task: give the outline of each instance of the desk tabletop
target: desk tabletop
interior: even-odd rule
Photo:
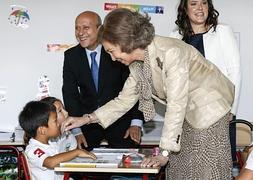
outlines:
[[[141,139],[141,145],[159,145],[161,135],[163,126],[163,122],[155,121],[149,121],[144,124],[144,128],[143,135]]]
[[[119,168],[115,167],[99,168],[85,168],[67,167],[56,167],[55,166],[54,171],[61,172],[90,172],[107,173],[130,173],[151,174],[158,174],[160,170],[160,167],[152,168],[148,168],[134,167],[130,168],[118,167]]]
[[[0,132],[0,145],[9,145],[18,146],[22,146],[24,145],[23,138],[23,134],[18,134],[17,132],[17,134],[14,141],[11,140],[11,137],[13,133],[9,132]]]
[[[121,161],[122,157],[120,159],[119,156],[123,156],[123,154],[132,154],[134,150],[122,149],[121,149],[99,148],[93,150],[94,152],[97,156],[98,162],[94,161],[88,162],[84,161],[87,160],[82,158],[77,158],[69,162],[67,162],[61,163],[61,165],[57,167],[55,167],[54,171],[65,172],[87,172],[108,173],[129,173],[150,174],[155,174],[159,173],[160,169],[160,167],[142,167],[138,164],[133,164],[129,167],[125,167]],[[138,152],[143,155],[150,155],[151,152],[152,154],[152,149],[148,148],[144,149],[135,149],[134,152]],[[114,152],[119,150],[118,154]]]
[[[13,146],[23,146],[24,144],[24,142],[22,141],[13,141],[15,142],[9,141],[0,141],[0,145],[4,145]]]

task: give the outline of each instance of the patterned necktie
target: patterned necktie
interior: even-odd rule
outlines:
[[[91,54],[90,52],[91,62],[91,70],[93,78],[94,83],[96,88],[97,93],[98,91],[98,72],[99,68],[98,70],[98,65],[95,58],[97,53],[98,52],[92,52]]]

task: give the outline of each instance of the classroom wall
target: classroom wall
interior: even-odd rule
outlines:
[[[0,3],[0,20],[1,24],[0,43],[0,120],[0,131],[12,131],[18,124],[18,115],[25,103],[31,100],[36,100],[38,95],[43,93],[41,87],[39,89],[39,83],[44,82],[39,78],[46,75],[49,80],[48,91],[51,95],[62,99],[61,89],[62,83],[62,71],[64,46],[61,50],[55,51],[47,51],[47,44],[59,44],[68,46],[76,44],[74,33],[74,18],[81,12],[85,10],[92,10],[98,12],[102,18],[109,12],[104,10],[104,3],[121,3],[141,5],[160,6],[164,6],[164,14],[150,14],[152,22],[155,26],[157,34],[168,36],[169,32],[175,28],[176,8],[178,0],[137,0],[133,1],[127,0],[110,1],[98,0],[89,1],[81,0],[38,0],[34,1],[20,0],[2,0]],[[242,60],[243,74],[242,92],[239,106],[238,117],[253,121],[253,112],[250,107],[250,102],[253,98],[253,86],[250,80],[253,73],[250,68],[253,64],[251,60],[251,47],[249,43],[253,41],[253,36],[251,32],[253,27],[252,21],[248,21],[253,17],[253,11],[249,8],[253,7],[253,1],[249,0],[240,1],[232,0],[228,1],[222,0],[214,0],[215,7],[220,13],[220,22],[224,22],[231,25],[239,38],[241,56]],[[10,15],[13,7],[18,7],[21,5],[26,9],[29,15],[30,20],[24,23],[28,28],[17,27],[11,23]]]
[[[238,113],[238,118],[246,119],[253,122],[253,110],[251,105],[253,98],[253,86],[252,82],[253,72],[251,68],[253,67],[253,63],[252,58],[253,60],[252,52],[253,48],[252,47],[251,42],[253,42],[253,23],[252,21],[253,13],[252,9],[253,5],[253,1],[249,0],[240,1],[234,0],[228,0],[230,1],[222,0],[214,0],[215,4],[220,13],[220,21],[229,24],[233,28],[234,32],[239,32],[240,44],[239,42],[241,59],[242,73],[242,82],[240,99]]]

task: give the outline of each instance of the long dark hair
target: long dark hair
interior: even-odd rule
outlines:
[[[190,35],[194,34],[194,33],[191,26],[189,18],[186,11],[187,11],[187,4],[188,0],[181,0],[179,5],[178,8],[177,20],[175,22],[178,27],[179,31],[179,32],[183,37],[183,39],[187,39]],[[214,8],[212,0],[207,0],[208,4],[208,16],[206,21],[205,24],[207,26],[213,27],[215,32],[218,22],[218,20],[219,12]]]

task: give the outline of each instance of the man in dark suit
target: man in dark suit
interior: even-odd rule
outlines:
[[[129,75],[129,71],[127,67],[116,61],[112,61],[110,55],[106,53],[102,45],[98,43],[98,31],[101,24],[101,18],[95,12],[85,11],[77,16],[75,23],[75,34],[79,44],[76,46],[66,51],[64,55],[63,80],[63,85],[62,90],[65,107],[70,116],[81,117],[86,114],[91,113],[99,107],[103,105],[115,97],[117,97],[123,86],[125,81]],[[103,129],[98,123],[82,126],[81,129],[75,129],[71,132],[76,136],[79,148],[81,148],[81,143],[87,148],[100,147],[101,140],[105,139],[109,142],[109,147],[121,148],[134,147],[140,142],[142,121],[143,117],[142,113],[138,109],[138,105],[135,105],[127,114],[123,116],[116,122],[106,129]],[[95,62],[98,67],[98,78],[94,78],[92,66],[94,67],[92,53],[93,55],[95,51]]]

